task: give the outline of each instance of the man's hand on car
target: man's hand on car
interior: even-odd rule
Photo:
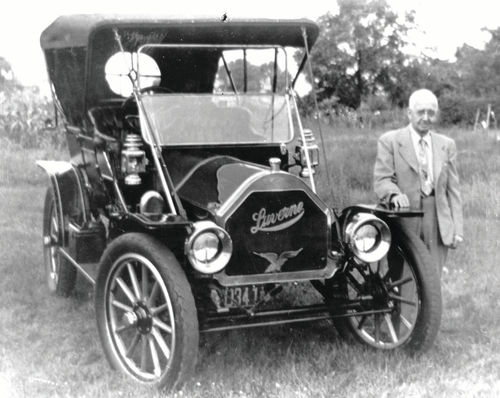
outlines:
[[[401,194],[396,194],[391,197],[390,203],[396,208],[402,208],[409,207],[409,200],[406,194],[400,193]]]

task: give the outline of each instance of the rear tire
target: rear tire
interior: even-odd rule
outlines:
[[[95,301],[98,328],[103,348],[109,362],[114,369],[119,369],[137,381],[166,389],[179,388],[191,374],[196,363],[199,337],[198,319],[193,295],[185,274],[175,257],[169,249],[148,235],[136,233],[129,233],[116,238],[104,252],[96,282]]]
[[[49,291],[54,294],[61,296],[69,296],[74,289],[76,278],[76,269],[57,251],[62,245],[62,237],[64,233],[64,223],[60,219],[61,217],[57,209],[56,203],[52,189],[48,188],[45,196],[43,222],[43,245],[45,275]]]
[[[334,286],[341,291],[342,295],[351,302],[364,296],[372,296],[373,300],[361,301],[356,309],[348,310],[343,314],[351,317],[334,319],[334,324],[340,335],[350,341],[358,342],[377,349],[402,349],[411,354],[428,350],[433,344],[439,330],[442,310],[440,279],[437,270],[433,265],[426,247],[418,237],[409,231],[395,226],[391,230],[393,239],[388,255],[379,262],[363,268],[350,263],[344,273],[335,276]],[[356,315],[365,311],[365,315]]]

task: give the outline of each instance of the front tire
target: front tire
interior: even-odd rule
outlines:
[[[58,212],[53,190],[48,188],[45,196],[43,220],[43,246],[45,275],[49,291],[54,294],[61,296],[69,296],[74,288],[76,280],[76,269],[60,254],[58,250],[62,245],[62,238],[64,234],[64,222],[61,222],[61,216]]]
[[[377,349],[402,349],[411,354],[428,350],[432,345],[437,335],[440,325],[442,308],[440,280],[437,270],[432,264],[428,251],[422,241],[410,231],[394,226],[392,230],[393,241],[388,255],[379,262],[366,265],[357,264],[354,260],[346,267],[345,271],[336,276],[335,286],[348,303],[355,303],[354,308],[343,312],[350,317],[334,319],[334,324],[341,335],[349,340],[353,340]]]
[[[197,315],[193,295],[185,274],[172,252],[163,245],[148,235],[136,233],[129,233],[119,237],[108,247],[103,256],[96,283],[95,302],[98,328],[102,344],[108,360],[114,369],[119,369],[137,381],[168,389],[179,388],[192,372],[196,363],[199,335]]]

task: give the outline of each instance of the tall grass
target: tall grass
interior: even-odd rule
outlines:
[[[318,191],[333,207],[340,208],[356,203],[373,203],[377,200],[373,192],[373,167],[376,155],[378,137],[387,129],[370,130],[340,126],[336,128],[326,124],[318,124],[313,121],[308,121],[307,125],[315,131],[317,139],[322,135],[327,159],[322,158],[322,163],[318,170]],[[500,142],[493,136],[485,131],[479,131],[475,132],[461,128],[446,128],[438,131],[455,139],[458,153],[457,158],[457,164],[465,215],[499,218],[500,214],[500,197],[496,188],[500,181]],[[328,167],[329,182],[327,178],[326,167]]]
[[[203,335],[195,378],[183,391],[169,394],[173,397],[376,397],[396,395],[410,397],[500,397],[500,313],[498,260],[500,227],[499,220],[500,145],[490,137],[462,130],[445,130],[456,140],[459,153],[459,171],[464,202],[466,243],[456,251],[451,251],[442,281],[444,306],[441,331],[432,351],[414,359],[399,353],[377,352],[343,343],[329,322],[267,328]],[[106,397],[169,396],[132,383],[119,373],[111,371],[104,357],[97,334],[91,288],[79,279],[76,294],[67,299],[50,296],[45,286],[42,259],[41,230],[42,209],[46,178],[33,164],[37,158],[67,158],[67,152],[56,149],[27,149],[3,140],[0,146],[0,251],[2,255],[0,286],[0,397]],[[382,130],[342,129],[323,126],[334,199],[330,200],[339,207],[358,202],[372,201],[372,171],[377,139]],[[321,169],[318,176],[322,193],[330,191]]]
[[[17,87],[7,91],[0,91],[0,140],[4,141],[6,139],[11,142],[19,144],[26,148],[60,147],[64,142],[63,135],[59,129],[54,127],[54,110],[52,101],[45,97],[40,95],[36,88]]]
[[[30,149],[24,147],[20,144],[7,139],[0,138],[0,186],[29,185],[40,185],[46,183],[44,172],[37,168],[35,164],[36,160],[68,160],[69,154],[67,150],[63,145],[54,147],[49,145],[44,145],[40,148]]]

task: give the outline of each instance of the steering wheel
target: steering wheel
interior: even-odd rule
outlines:
[[[140,131],[138,116],[138,110],[134,92],[130,96],[125,99],[121,106],[126,124],[134,131],[136,132]],[[158,86],[151,86],[140,89],[138,93],[143,94],[151,95],[159,93],[173,93],[174,91],[166,87]]]

